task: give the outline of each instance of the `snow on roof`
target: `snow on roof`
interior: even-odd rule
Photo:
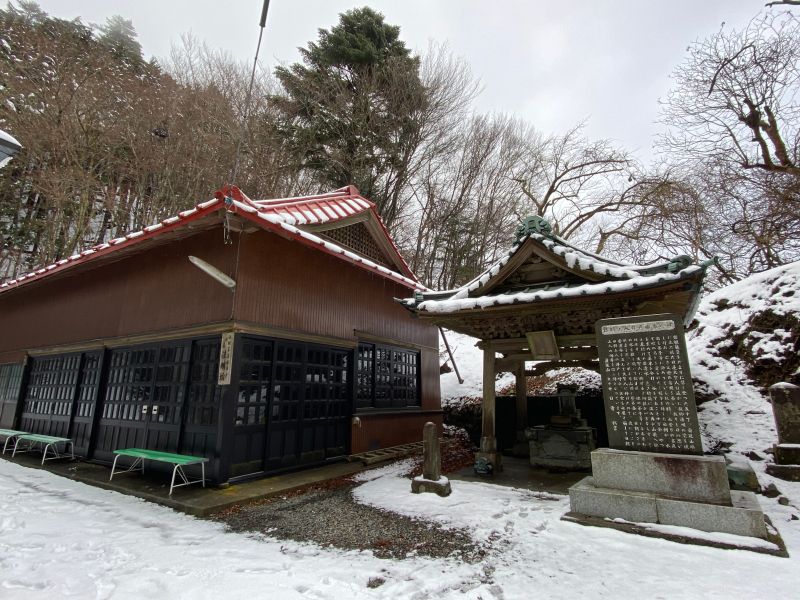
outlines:
[[[375,273],[411,289],[429,291],[426,287],[416,280],[347,250],[336,244],[297,227],[288,221],[285,214],[280,211],[264,210],[257,203],[250,200],[236,188],[230,190],[222,189],[216,195],[214,199],[201,203],[190,209],[140,230],[95,246],[52,264],[30,272],[19,277],[0,284],[0,293],[16,288],[24,284],[89,261],[180,227],[189,221],[195,220],[222,209],[226,209],[240,214],[264,228],[296,240],[344,260],[359,267]],[[235,197],[230,198],[231,204],[226,204],[226,194],[235,189]]]
[[[471,298],[460,293],[448,298],[437,300],[424,300],[416,305],[417,310],[430,313],[447,313],[456,311],[497,306],[590,296],[629,291],[684,279],[702,270],[701,266],[695,265],[686,268],[677,273],[663,273],[651,275],[639,275],[630,279],[583,284],[575,286],[508,293]]]
[[[266,200],[252,200],[261,212],[267,212],[280,216],[291,225],[310,225],[334,222],[369,211],[375,206],[372,202],[362,197],[354,186],[346,186],[328,194],[300,197]]]
[[[21,148],[22,144],[10,134],[0,129],[0,141],[5,142],[7,144],[14,145]]]
[[[637,279],[643,276],[641,272],[662,267],[666,269],[667,262],[662,265],[653,264],[644,266],[634,265],[629,265],[610,260],[595,254],[578,249],[567,242],[556,236],[530,232],[515,242],[505,255],[498,260],[482,273],[461,287],[453,290],[434,292],[434,294],[444,296],[449,295],[449,299],[454,300],[469,298],[470,293],[479,289],[485,285],[500,272],[526,240],[531,239],[540,243],[556,255],[564,259],[569,268],[592,272],[623,280]]]
[[[369,259],[356,254],[343,248],[337,244],[301,229],[285,221],[281,215],[263,211],[252,201],[233,199],[232,206],[238,214],[241,214],[250,220],[274,230],[278,230],[283,233],[300,240],[321,250],[386,277],[412,289],[430,291],[419,282],[394,271]]]
[[[289,225],[298,226],[334,223],[353,216],[366,213],[378,224],[388,242],[397,264],[400,266],[405,276],[416,281],[416,277],[401,254],[379,214],[375,204],[362,196],[356,186],[349,185],[325,194],[263,200],[251,200],[236,190],[240,196],[232,190],[228,190],[235,199],[256,207],[259,213],[273,214]]]

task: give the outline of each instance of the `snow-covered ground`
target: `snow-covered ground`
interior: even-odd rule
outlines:
[[[469,564],[451,559],[431,559],[413,556],[403,560],[377,559],[369,552],[345,551],[228,532],[219,524],[190,517],[147,502],[0,460],[0,597],[18,600],[53,598],[109,599],[348,598],[466,598],[672,598],[737,599],[797,597],[799,560],[680,544],[559,521],[569,504],[566,498],[480,483],[452,481],[453,494],[445,499],[432,494],[410,494],[410,481],[401,475],[408,465],[398,464],[364,474],[354,494],[358,501],[467,531],[490,549],[481,563]],[[789,521],[793,509],[762,498],[762,504],[776,523],[794,555],[800,557],[800,521]],[[384,580],[378,588],[366,586],[372,577]]]

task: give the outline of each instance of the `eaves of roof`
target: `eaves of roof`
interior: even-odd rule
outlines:
[[[226,210],[237,213],[262,228],[321,251],[399,284],[411,290],[430,291],[413,277],[413,273],[408,269],[409,276],[397,272],[347,250],[336,244],[288,223],[280,216],[272,212],[259,210],[259,206],[235,188],[226,187],[216,193],[214,199],[199,204],[193,208],[143,229],[98,245],[47,266],[0,284],[0,294],[19,288],[72,268],[77,265],[91,263],[129,247],[138,245],[145,241],[175,230],[220,210]],[[228,194],[236,190],[236,198]]]

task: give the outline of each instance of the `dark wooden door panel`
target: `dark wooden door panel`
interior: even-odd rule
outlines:
[[[73,439],[76,455],[89,457],[97,402],[100,391],[100,382],[102,374],[104,351],[96,351],[83,354],[79,382],[72,414],[72,419],[67,437]]]
[[[232,459],[234,475],[272,471],[320,462],[347,452],[352,401],[352,387],[349,380],[352,357],[351,351],[286,340],[272,340],[247,336],[242,341],[239,388],[236,407]]]
[[[94,356],[97,352],[85,355],[80,352],[60,355],[33,358],[30,369],[30,376],[24,399],[19,428],[28,432],[61,437],[71,437],[72,422],[75,417],[75,401],[81,390],[81,370],[87,356]],[[85,455],[87,447],[76,445],[76,453]]]
[[[180,447],[180,453],[198,456],[204,456],[214,461],[219,459],[217,452],[219,429],[219,416],[223,390],[217,385],[220,345],[220,340],[216,337],[193,342],[192,356],[188,390],[184,413],[184,421]]]
[[[135,447],[172,452],[178,452],[185,394],[188,380],[191,349],[191,341],[183,341],[111,350],[110,354],[106,388],[99,423],[99,432],[94,457],[103,460],[113,460],[113,450],[129,447]]]
[[[272,340],[250,337],[244,337],[242,342],[238,392],[235,405],[231,465],[231,473],[235,476],[264,472],[265,448],[267,431],[266,427],[271,393],[271,382],[273,378],[275,345]]]

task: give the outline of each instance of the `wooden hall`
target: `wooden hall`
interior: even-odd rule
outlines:
[[[550,224],[540,217],[527,217],[518,228],[516,241],[507,254],[476,278],[458,289],[438,292],[416,291],[414,296],[401,302],[421,320],[478,338],[484,355],[483,370],[482,434],[478,458],[489,462],[495,471],[503,467],[495,433],[495,379],[498,372],[516,373],[516,426],[519,436],[528,425],[526,375],[539,375],[558,367],[581,367],[595,370],[599,369],[595,324],[599,319],[665,313],[679,314],[683,319],[684,326],[688,325],[697,307],[706,270],[713,261],[697,264],[688,256],[680,256],[665,262],[645,266],[627,265],[581,250],[553,233]],[[526,369],[526,362],[538,362],[533,369]]]
[[[441,423],[437,328],[411,315],[393,299],[424,289],[404,262],[373,205],[351,185],[325,195],[254,201],[233,186],[220,189],[213,199],[152,226],[102,244],[0,285],[0,426],[73,439],[78,456],[109,462],[115,449],[135,447],[209,457],[209,478],[218,483],[339,459],[346,455],[418,441],[425,421]]]

